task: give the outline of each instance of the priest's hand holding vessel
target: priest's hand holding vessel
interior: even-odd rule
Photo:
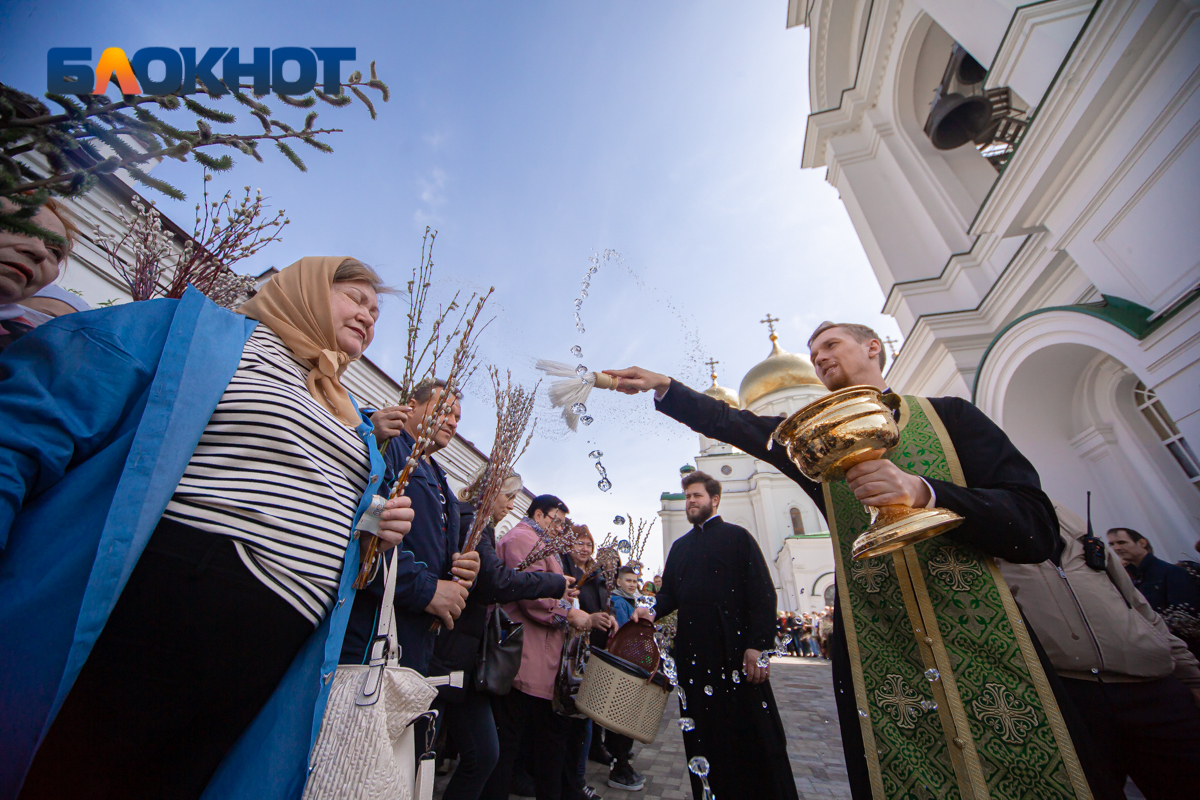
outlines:
[[[858,464],[882,458],[899,440],[899,431],[892,412],[899,408],[900,398],[894,394],[885,394],[874,386],[853,386],[834,392],[802,408],[779,425],[772,435],[772,440],[785,447],[789,458],[809,479],[829,482],[846,480],[848,470]],[[854,543],[852,553],[856,560],[878,556],[941,534],[961,524],[963,518],[954,512],[939,508],[915,508],[905,505],[884,505],[873,511],[873,524]]]

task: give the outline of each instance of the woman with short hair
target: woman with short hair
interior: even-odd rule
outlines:
[[[45,798],[219,797],[277,798],[299,796],[345,630],[359,557],[353,533],[384,472],[369,421],[362,417],[339,378],[372,341],[381,282],[373,270],[352,258],[304,258],[280,272],[236,313],[216,306],[192,288],[179,300],[159,299],[59,317],[25,335],[0,357],[0,686],[4,723],[0,738],[0,797]],[[398,498],[383,512],[379,535],[386,548],[400,542],[412,519],[406,498]]]

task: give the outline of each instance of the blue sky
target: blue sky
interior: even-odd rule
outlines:
[[[402,286],[418,258],[425,224],[438,228],[436,295],[496,286],[495,319],[484,337],[486,359],[532,383],[534,358],[571,360],[570,347],[579,344],[589,369],[638,365],[670,373],[698,388],[708,384],[700,362],[716,357],[722,383],[736,389],[744,373],[770,351],[762,316],[774,314],[783,347],[803,352],[808,333],[825,318],[862,321],[898,338],[895,323],[878,313],[884,301],[844,208],[821,170],[799,169],[807,112],[807,29],[785,29],[786,0],[743,2],[340,2],[75,3],[10,0],[0,8],[0,80],[37,94],[44,90],[46,50],[57,46],[124,47],[206,47],[355,46],[362,71],[374,59],[393,96],[372,122],[363,106],[322,111],[319,124],[346,130],[330,137],[332,156],[297,145],[310,170],[302,175],[279,154],[265,151],[265,165],[244,158],[212,188],[260,187],[292,220],[285,237],[240,266],[251,273],[307,255],[351,254],[373,265],[391,282]],[[653,413],[649,398],[597,397],[591,405],[597,423],[572,436],[548,414],[519,468],[531,489],[563,496],[577,517],[603,537],[614,514],[653,517],[662,491],[676,491],[679,469],[698,450],[695,434]],[[404,351],[400,302],[387,302],[370,358],[398,375]],[[158,206],[187,228],[201,182],[198,166],[167,163],[155,171],[191,195],[186,204],[159,197]],[[493,414],[484,380],[465,402],[461,432],[486,451],[491,445]],[[586,334],[575,333],[571,308],[592,253],[608,248],[621,252],[624,266],[603,268],[594,278],[582,311]],[[614,489],[601,494],[588,451],[600,448]],[[655,536],[646,561],[661,564],[661,545]],[[258,124],[243,114],[233,129],[253,130]]]

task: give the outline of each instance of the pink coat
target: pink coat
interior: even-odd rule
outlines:
[[[535,697],[551,700],[566,633],[560,627],[568,610],[559,607],[557,599],[517,600],[503,607],[512,620],[525,623],[521,665],[513,684],[514,688]],[[538,541],[537,533],[525,522],[520,522],[499,540],[496,550],[499,557],[507,567],[515,569],[535,547]],[[526,571],[563,574],[560,560],[554,556],[533,563]]]

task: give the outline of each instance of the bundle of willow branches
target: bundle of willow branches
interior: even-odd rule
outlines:
[[[473,551],[490,519],[505,482],[532,439],[536,422],[529,426],[534,406],[535,395],[540,382],[530,390],[512,383],[511,372],[507,372],[505,386],[501,386],[498,369],[489,365],[488,370],[494,388],[497,426],[480,493],[476,501],[477,512],[464,547],[464,553]]]
[[[641,558],[649,539],[650,532],[658,518],[653,518],[649,520],[639,518],[635,531],[632,514],[627,515],[629,530],[628,540],[630,544],[630,565],[635,565],[639,570],[643,566]]]
[[[458,346],[454,352],[446,379],[446,385],[433,405],[428,407],[419,425],[413,448],[409,457],[393,486],[390,498],[395,498],[403,494],[414,469],[423,460],[458,396],[464,369],[469,369],[477,350],[477,334],[474,329],[485,304],[495,290],[493,286],[485,295],[479,298],[470,316],[462,327]],[[360,570],[354,585],[358,590],[366,588],[374,573],[378,556],[379,538],[368,534],[360,545]]]
[[[561,530],[557,533],[552,530],[539,534],[538,543],[516,568],[518,572],[522,571],[538,561],[567,552],[574,544],[578,537],[575,527],[568,519]]]
[[[611,591],[614,585],[616,574],[621,565],[621,559],[615,543],[615,538],[610,534],[597,550],[594,558],[589,562],[580,581],[581,586],[597,574],[604,582],[607,588]]]

